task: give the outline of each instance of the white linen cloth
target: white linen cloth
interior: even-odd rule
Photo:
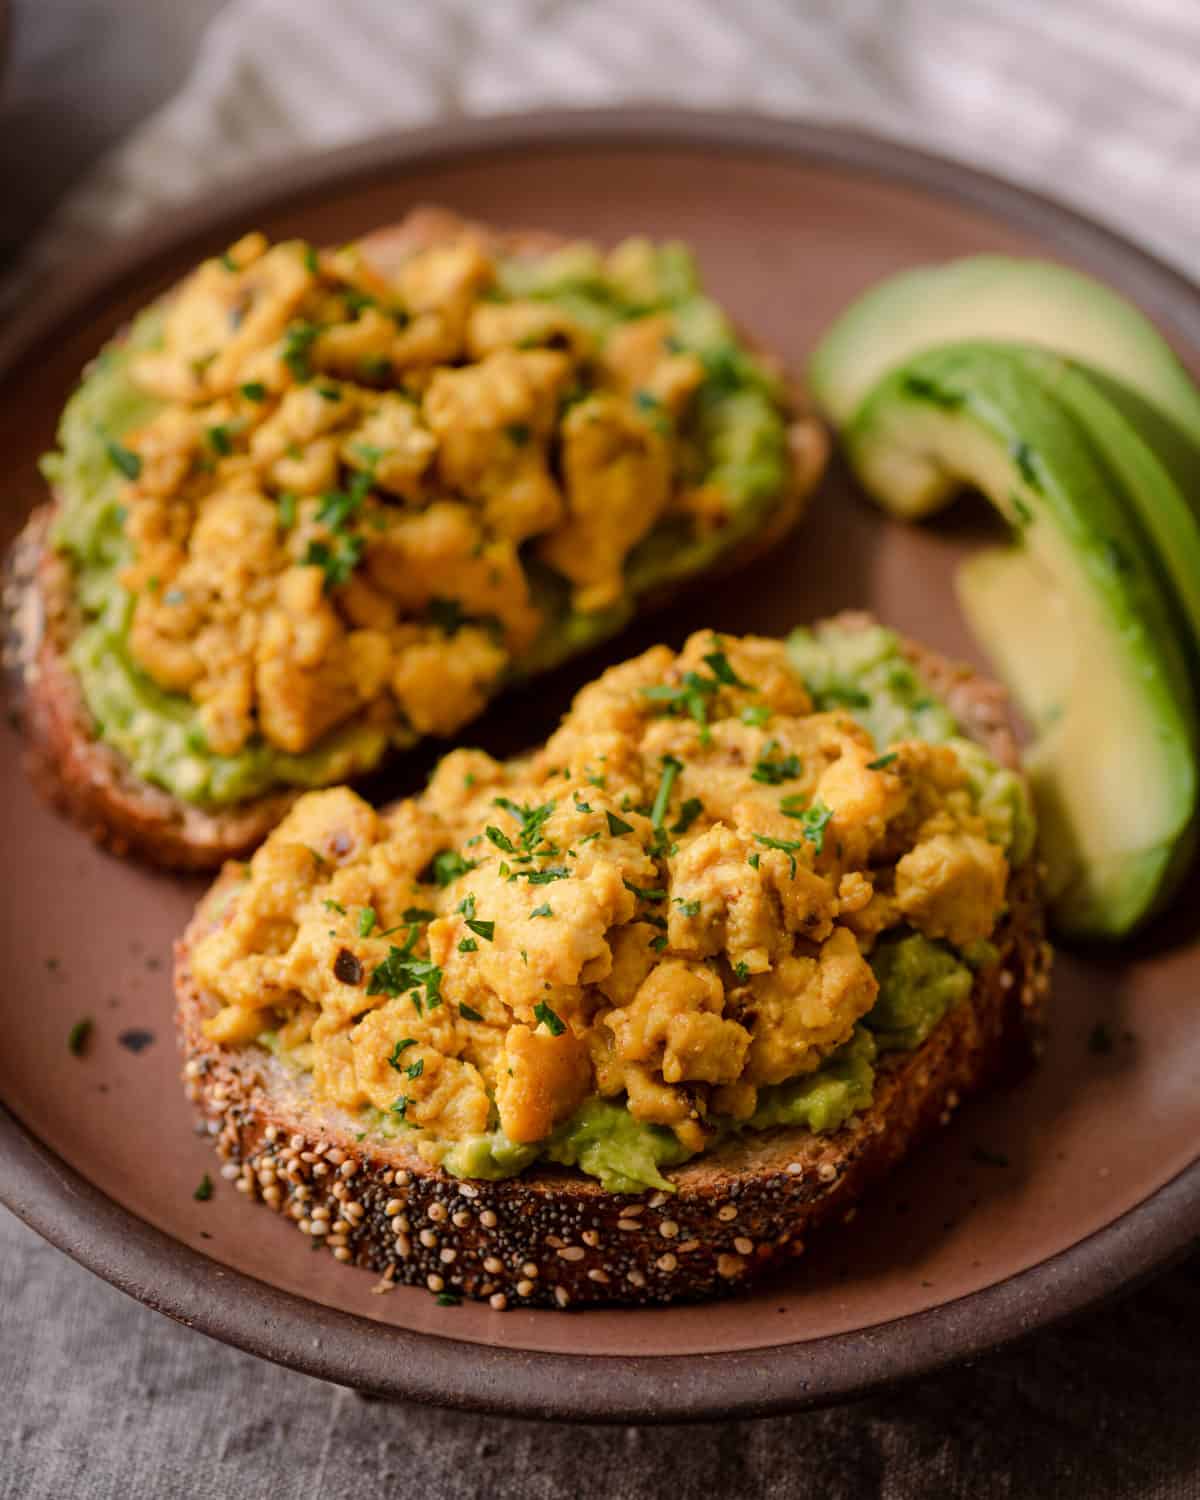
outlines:
[[[1194,274],[1200,229],[1200,0],[821,0],[335,0],[231,0],[209,27],[185,87],[96,167],[68,197],[9,282],[10,293],[44,271],[92,251],[98,239],[132,231],[223,179],[315,149],[354,141],[392,127],[536,107],[652,101],[751,109],[869,127],[977,163],[1056,195],[1114,225]]]

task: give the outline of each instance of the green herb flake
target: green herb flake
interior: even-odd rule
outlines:
[[[717,681],[724,685],[753,690],[752,685],[741,679],[734,671],[725,653],[719,650],[715,650],[704,656],[703,660],[709,667]]]
[[[401,919],[402,924],[425,924],[436,919],[437,913],[427,908],[415,907],[407,907],[402,914]]]
[[[555,1037],[561,1036],[566,1030],[565,1025],[553,1009],[544,1002],[538,1002],[534,1009],[534,1015],[539,1024],[544,1024],[551,1035]]]
[[[868,763],[867,770],[878,771],[882,770],[893,764],[898,759],[898,752],[893,751],[883,755]]]
[[[114,440],[109,440],[106,444],[106,452],[112,464],[129,480],[135,480],[139,478],[142,468],[142,460],[140,455]]]
[[[697,899],[687,900],[680,898],[674,898],[674,904],[684,916],[691,917],[698,916],[701,910],[701,902]]]
[[[358,922],[358,933],[360,937],[365,938],[369,937],[377,925],[377,914],[374,908],[370,906],[364,906],[360,912]]]
[[[333,899],[325,898],[322,903],[324,908],[328,911],[334,912],[345,917],[346,913],[345,906]]]
[[[654,827],[661,828],[666,814],[675,781],[683,768],[682,764],[675,756],[665,755],[662,760],[660,781],[650,813],[650,821]]]
[[[667,893],[665,889],[655,888],[644,888],[638,886],[627,879],[623,879],[624,888],[634,895],[637,899],[655,903],[665,900]]]
[[[684,834],[703,812],[704,808],[701,800],[695,797],[686,799],[681,805],[679,819],[670,827],[670,832],[677,834]]]
[[[244,383],[239,386],[239,392],[246,399],[255,403],[262,403],[267,398],[267,387],[261,382],[253,381]]]
[[[634,832],[633,826],[610,811],[606,811],[605,815],[610,836],[615,837]]]
[[[416,1045],[416,1039],[409,1037],[396,1040],[391,1053],[387,1059],[388,1066],[397,1072],[404,1071],[404,1066],[399,1060],[402,1054],[409,1048]]]
[[[433,879],[439,887],[446,887],[465,874],[476,868],[476,863],[463,857],[457,850],[445,850],[436,854],[431,862],[430,871]]]
[[[798,778],[802,773],[802,763],[795,754],[778,755],[774,753],[780,749],[778,742],[772,738],[765,746],[751,773],[751,779],[762,784],[779,785],[786,781]]]
[[[214,1193],[214,1186],[211,1178],[208,1173],[204,1173],[192,1196],[196,1201],[203,1202],[210,1200]]]
[[[744,982],[749,976],[749,970],[747,964],[743,961],[739,960],[733,967],[735,976],[740,982]]]
[[[503,852],[511,854],[516,854],[516,847],[505,833],[494,825],[486,825],[485,830],[485,836],[499,849]]]
[[[311,378],[312,372],[310,360],[311,348],[319,334],[320,330],[315,324],[304,322],[298,322],[290,325],[285,334],[282,352],[283,361],[297,382],[304,382]]]
[[[478,951],[478,944],[474,937],[465,937],[458,942],[457,948],[460,953],[472,953]]]
[[[529,915],[530,919],[539,918],[549,918],[554,916],[553,910],[549,903],[542,903],[531,911]]]
[[[333,546],[319,540],[311,540],[302,561],[304,565],[320,567],[324,574],[323,588],[327,592],[346,583],[361,559],[365,546],[364,538],[356,535],[341,536]]]
[[[772,709],[763,703],[759,705],[749,705],[742,710],[740,717],[743,723],[751,727],[764,727],[769,721],[772,716]]]
[[[278,523],[281,530],[290,530],[295,524],[297,516],[298,497],[294,492],[286,491],[279,496],[278,505]]]
[[[414,1081],[422,1075],[424,1067],[424,1058],[418,1058],[404,1070],[409,1079]]]
[[[442,1307],[456,1307],[461,1305],[461,1297],[453,1293],[443,1291],[437,1294],[435,1300],[436,1305]]]
[[[75,1022],[68,1033],[67,1046],[70,1053],[77,1057],[82,1056],[85,1051],[93,1029],[93,1021],[89,1016]]]
[[[466,919],[465,925],[477,936],[488,942],[494,942],[495,923],[491,920],[484,920],[471,917]]]
[[[461,1017],[470,1022],[482,1022],[484,1018],[478,1011],[461,1001],[458,1007]]]
[[[222,456],[228,456],[232,451],[232,439],[228,425],[224,424],[218,424],[206,428],[206,440],[213,451]]]

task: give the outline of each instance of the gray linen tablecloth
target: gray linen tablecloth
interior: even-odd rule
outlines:
[[[630,98],[736,105],[858,122],[958,153],[1067,198],[1119,225],[1193,273],[1200,190],[1200,0],[747,0],[338,0],[338,48],[326,44],[333,5],[313,0],[17,0],[0,101],[0,298],[28,293],[42,273],[222,176],[290,153],[448,115]],[[673,1429],[574,1429],[379,1404],[220,1346],[152,1314],[80,1270],[0,1210],[0,1500],[273,1497],[614,1497],[934,1497],[1133,1496],[1156,1500],[1200,1494],[1200,1263],[1192,1262],[1121,1302],[975,1365],[851,1407],[772,1421]]]

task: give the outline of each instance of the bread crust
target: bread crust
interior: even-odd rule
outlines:
[[[210,870],[249,851],[279,822],[300,792],[284,790],[209,813],[139,779],[122,755],[100,740],[66,653],[79,625],[70,566],[47,542],[58,501],[51,501],[34,512],[10,552],[6,571],[7,663],[15,686],[27,743],[27,764],[32,779],[49,801],[112,853],[139,857],[160,867],[188,871]],[[731,550],[706,577],[728,573],[768,549],[795,524],[828,459],[829,437],[798,387],[787,383],[792,419],[788,431],[792,475],[762,530]],[[366,256],[385,273],[406,255],[472,229],[494,248],[518,254],[546,253],[566,242],[562,236],[540,231],[500,232],[436,207],[418,207],[397,225],[377,230],[360,241]],[[688,583],[645,594],[640,609],[661,608]]]
[[[224,896],[241,877],[238,866],[224,871],[176,949],[177,1021],[187,1092],[236,1185],[251,1199],[260,1199],[328,1246],[337,1259],[375,1270],[391,1281],[490,1300],[494,1306],[634,1305],[713,1298],[800,1254],[811,1232],[846,1216],[866,1190],[950,1118],[964,1097],[1029,1061],[1048,985],[1051,953],[1044,938],[1035,864],[1031,859],[1012,878],[1008,910],[995,939],[999,957],[976,977],[970,1002],[955,1007],[917,1050],[883,1058],[871,1107],[834,1134],[818,1135],[797,1127],[747,1133],[665,1174],[677,1190],[632,1196],[607,1193],[597,1181],[569,1168],[542,1167],[499,1182],[457,1179],[423,1161],[409,1139],[360,1141],[350,1115],[314,1104],[303,1079],[257,1048],[232,1050],[208,1042],[200,1028],[216,1003],[198,990],[189,969],[192,947],[218,920]],[[912,645],[907,652],[934,691],[952,706],[964,729],[1004,764],[1015,764],[1015,741],[1003,713],[1003,690],[965,669]],[[842,616],[842,623],[865,623],[865,616]]]

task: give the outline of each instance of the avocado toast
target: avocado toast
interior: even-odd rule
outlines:
[[[445,1296],[488,1297],[494,1306],[658,1302],[718,1295],[800,1252],[811,1229],[849,1213],[864,1190],[949,1117],[963,1097],[1026,1053],[1048,982],[1029,802],[1000,690],[856,615],[777,641],[695,636],[678,656],[661,646],[592,683],[544,748],[503,766],[476,751],[453,751],[421,796],[377,815],[346,790],[305,797],[248,866],[228,866],[178,945],[176,983],[187,1089],[240,1191],[282,1212],[334,1256]]]
[[[111,848],[176,868],[210,868],[261,840],[302,789],[354,778],[425,736],[454,734],[507,682],[545,669],[617,631],[634,613],[711,569],[731,567],[769,544],[795,520],[825,461],[825,435],[769,359],[755,353],[699,288],[686,250],[632,239],[608,254],[543,233],[497,234],[437,210],[418,210],[402,223],[332,252],[248,235],[139,317],[98,359],[64,413],[59,451],[46,462],[56,501],[34,515],[10,557],[10,607],[34,774],[56,802]]]

